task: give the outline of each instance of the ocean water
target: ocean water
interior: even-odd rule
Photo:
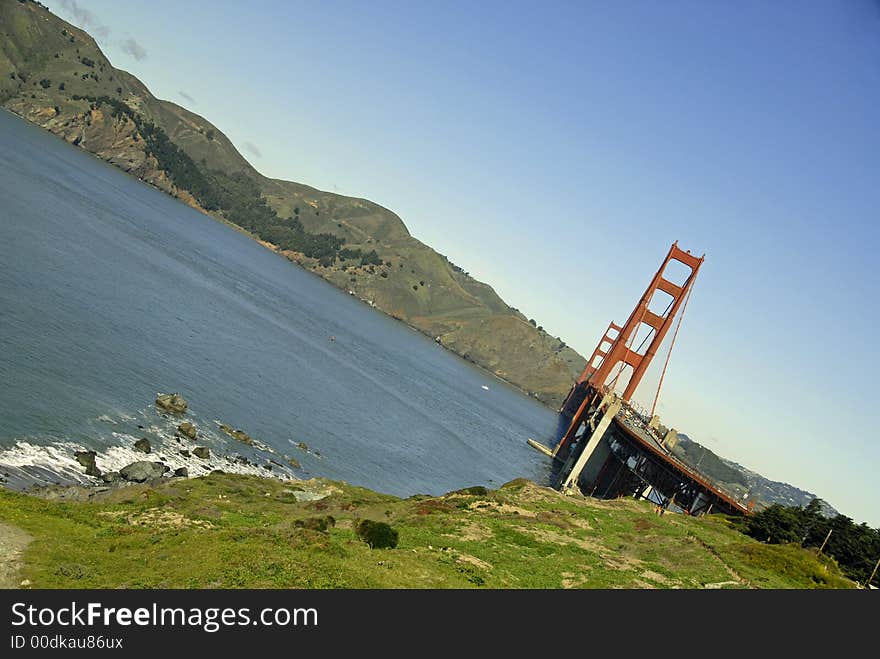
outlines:
[[[131,448],[139,437],[149,437],[157,454],[172,467],[189,464],[193,475],[212,469],[278,474],[297,478],[325,476],[399,495],[442,492],[474,484],[496,486],[517,476],[546,481],[550,465],[524,443],[529,436],[550,443],[558,417],[539,403],[447,351],[419,333],[373,309],[244,236],[9,113],[0,110],[0,475],[8,486],[87,480],[72,454],[77,449],[95,449],[101,469],[115,469],[144,456]],[[199,427],[198,444],[211,448],[211,460],[196,469],[178,453],[194,443],[174,440],[177,420],[158,413],[153,403],[158,392],[180,392],[191,404],[187,417]],[[243,429],[259,442],[254,448],[233,440],[217,429],[220,422]],[[288,466],[288,456],[300,462],[299,470]]]

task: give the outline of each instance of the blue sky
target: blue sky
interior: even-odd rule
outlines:
[[[876,340],[880,189],[880,2],[739,2],[293,2],[289,1],[120,3],[109,0],[45,0],[53,11],[92,32],[115,65],[136,74],[158,96],[181,104],[215,122],[262,173],[380,202],[400,215],[414,235],[498,290],[502,298],[587,355],[611,319],[623,322],[673,241],[706,257],[664,382],[659,411],[665,422],[761,474],[817,493],[857,521],[880,527],[880,494],[874,475],[880,463]],[[636,397],[649,407],[660,369],[653,368]]]

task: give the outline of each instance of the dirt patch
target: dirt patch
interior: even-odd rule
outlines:
[[[721,589],[727,586],[740,586],[742,582],[730,580],[732,581],[726,581],[713,583],[709,583],[705,584],[704,589]]]
[[[0,588],[5,589],[18,588],[21,583],[19,573],[22,563],[21,557],[25,549],[31,541],[32,537],[17,527],[0,522]]]
[[[561,574],[562,580],[562,587],[566,589],[578,588],[589,582],[589,576],[582,574],[578,574],[571,572],[564,572]]]
[[[473,511],[484,512],[482,513],[490,512],[513,515],[514,514],[525,517],[534,518],[538,515],[535,511],[517,506],[504,503],[499,503],[492,501],[477,501],[469,504],[468,508]]]
[[[212,523],[206,520],[197,520],[189,518],[175,511],[153,508],[137,513],[128,513],[124,511],[112,511],[98,512],[99,516],[118,520],[123,518],[132,526],[148,526],[161,529],[175,529],[195,527],[210,529],[215,527]]]
[[[678,587],[682,584],[678,581],[667,577],[651,570],[645,570],[640,575],[641,578],[668,587]]]
[[[646,531],[652,529],[659,528],[656,523],[644,518],[640,518],[635,521],[634,526],[637,531]]]
[[[493,566],[489,563],[467,553],[456,551],[454,557],[457,562],[469,564],[483,570],[491,570]]]
[[[546,529],[540,529],[517,526],[518,531],[531,535],[541,542],[564,545],[571,544],[597,555],[603,560],[605,567],[615,570],[634,570],[640,568],[642,564],[641,560],[618,553],[612,551],[597,541],[584,538],[579,538]]]
[[[486,540],[494,536],[492,530],[475,522],[467,522],[461,526],[456,534],[443,534],[443,537],[447,537],[454,538],[466,541],[473,541],[477,542]]]
[[[607,553],[606,547],[594,541],[574,537],[547,529],[534,528],[517,526],[515,530],[534,536],[538,541],[554,544],[565,545],[572,544],[585,550],[601,555]]]
[[[563,494],[551,488],[540,486],[528,480],[520,489],[518,495],[524,502],[555,502],[565,498]]]
[[[456,510],[453,506],[443,501],[434,499],[430,499],[417,504],[414,509],[415,514],[420,515],[429,515],[433,513],[447,513]]]
[[[536,521],[554,526],[555,526],[563,530],[569,530],[579,526],[572,523],[570,519],[566,516],[561,515],[555,512],[545,511],[539,511],[536,516]]]

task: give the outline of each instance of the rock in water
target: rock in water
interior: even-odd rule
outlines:
[[[199,446],[193,449],[192,454],[199,458],[204,459],[209,459],[210,455],[210,450],[206,447]]]
[[[181,467],[174,470],[173,475],[176,477],[188,477],[188,469],[185,467]]]
[[[192,423],[188,422],[183,422],[177,428],[180,433],[192,440],[195,440],[197,435],[197,429]]]
[[[119,472],[105,472],[101,477],[105,483],[110,483],[114,482],[120,478]]]
[[[147,438],[143,438],[135,442],[134,448],[145,453],[151,453],[151,443]]]
[[[96,465],[96,451],[77,451],[74,456],[77,461],[85,468],[85,473],[90,476],[97,477],[101,477],[102,473]]]
[[[155,400],[157,406],[167,411],[178,414],[182,414],[186,412],[188,405],[187,401],[177,393],[172,394],[158,394],[156,401]]]
[[[234,439],[243,443],[253,446],[255,442],[248,434],[241,430],[232,428],[226,424],[220,424],[220,429]]]
[[[169,470],[169,467],[163,463],[159,462],[138,461],[130,464],[124,467],[120,470],[120,475],[124,480],[132,482],[143,482],[151,479],[160,478],[165,472]]]

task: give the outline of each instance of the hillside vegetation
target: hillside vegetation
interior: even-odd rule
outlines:
[[[695,518],[671,514],[657,517],[651,504],[627,499],[608,501],[571,497],[520,479],[491,490],[476,486],[437,497],[418,495],[403,499],[328,480],[292,481],[216,473],[193,479],[167,479],[155,485],[134,485],[106,491],[49,489],[39,497],[0,489],[0,520],[25,532],[33,539],[22,554],[19,581],[32,588],[794,588],[853,588],[855,584],[842,576],[834,561],[793,545],[766,545],[737,532],[724,517]]]
[[[299,183],[265,178],[248,163],[216,125],[173,103],[155,98],[137,78],[113,66],[90,36],[32,1],[0,0],[0,105],[193,206],[239,228],[336,285],[441,342],[444,346],[551,405],[558,405],[585,364],[584,358],[503,301],[492,289],[410,235],[402,220],[389,210],[367,200],[324,192]]]

